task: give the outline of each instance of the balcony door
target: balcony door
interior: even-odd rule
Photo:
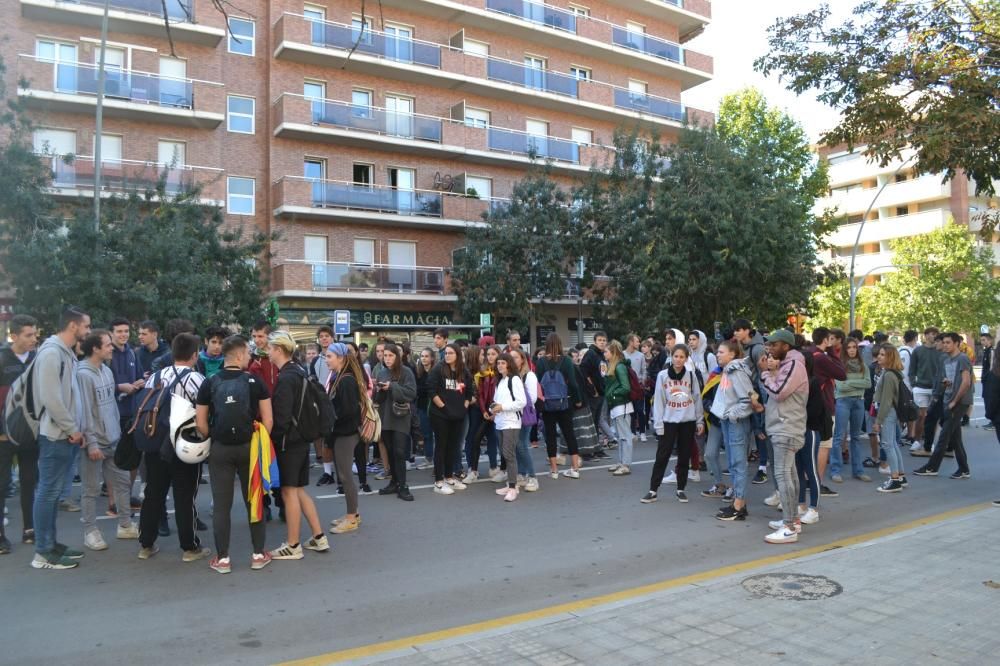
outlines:
[[[166,171],[166,188],[168,192],[175,193],[181,190],[183,183],[183,167],[186,163],[186,146],[184,142],[168,141],[158,141],[157,162],[161,171]]]
[[[412,62],[413,58],[413,32],[412,28],[401,26],[387,25],[384,27],[385,39],[385,56],[391,59],[402,62]]]
[[[325,160],[313,159],[305,159],[304,164],[303,175],[310,182],[311,194],[311,205],[314,207],[320,207],[329,203],[325,188],[326,166]]]
[[[181,59],[169,57],[159,57],[159,101],[160,105],[184,108],[193,108],[192,92],[187,81],[186,61]],[[152,97],[153,90],[148,90],[146,94]],[[146,88],[136,84],[136,88]],[[137,98],[140,93],[136,89]]]
[[[310,23],[311,39],[313,45],[322,46],[326,44],[325,33],[326,28],[325,24],[326,16],[326,9],[323,7],[308,5],[304,7],[302,14]]]
[[[38,129],[33,132],[33,149],[35,153],[46,156],[51,165],[53,176],[53,185],[72,187],[75,183],[75,164],[66,164],[65,155],[72,155],[77,153],[77,137],[76,132],[71,130]]]
[[[316,288],[327,289],[331,286],[327,277],[327,266],[328,256],[327,237],[315,235],[304,235],[304,260],[311,268],[314,289]]]
[[[546,61],[542,58],[531,56],[525,56],[524,61],[524,75],[526,87],[541,90],[545,90],[545,77]]]
[[[310,102],[312,123],[317,124],[321,122],[326,122],[325,114],[324,101],[326,94],[326,86],[324,82],[309,81],[305,81],[303,87],[303,97]]]
[[[526,122],[526,147],[529,152],[533,149],[539,157],[548,157],[548,123],[543,121],[527,119]]]
[[[53,77],[56,92],[60,92],[76,94],[80,92],[78,82],[78,54],[77,45],[46,40],[38,40],[36,44],[36,59],[39,61],[52,63],[54,68]]]
[[[416,243],[399,241],[388,241],[388,262],[389,266],[388,277],[389,288],[395,291],[414,291],[416,286]]]
[[[124,49],[113,47],[107,47],[104,51],[105,83],[105,95],[110,97],[131,98],[131,93],[128,76],[128,52]],[[95,82],[95,94],[96,92],[96,82],[99,72],[101,50],[98,46],[94,51],[94,67],[92,72]]]
[[[387,95],[385,104],[386,114],[386,133],[391,136],[413,138],[413,112],[414,102],[410,98]]]
[[[395,209],[401,214],[413,214],[416,205],[415,180],[415,170],[406,168],[389,168],[388,173],[389,185],[394,190],[393,194],[396,201]]]

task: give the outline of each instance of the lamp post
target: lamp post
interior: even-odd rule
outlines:
[[[904,265],[886,264],[885,265],[875,266],[862,275],[860,279],[856,282],[853,277],[853,272],[851,277],[849,297],[850,299],[850,330],[855,330],[855,305],[857,294],[860,288],[869,275],[876,270],[887,268],[916,268],[919,272],[920,268],[920,264],[908,264]]]
[[[95,166],[94,199],[94,219],[95,233],[100,230],[101,206],[102,152],[103,106],[106,76],[105,61],[108,29],[110,0],[105,0],[101,28],[100,55],[99,53],[96,108],[94,154]]]

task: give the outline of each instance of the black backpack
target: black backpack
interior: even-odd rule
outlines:
[[[169,433],[171,398],[174,388],[188,377],[192,371],[188,368],[177,374],[171,382],[165,384],[162,380],[162,370],[156,372],[139,394],[139,405],[129,433],[133,435],[135,447],[142,453],[159,452]]]
[[[335,419],[333,404],[320,383],[316,380],[303,375],[297,410],[292,419],[292,425],[297,431],[303,441],[311,442],[332,432]]]
[[[211,379],[212,419],[210,430],[211,439],[225,445],[239,445],[249,443],[252,437],[255,412],[251,394],[251,383],[258,381],[248,373],[242,371],[238,376],[224,379],[221,373],[216,375]]]
[[[896,370],[892,370],[899,382],[899,387],[895,407],[896,413],[900,424],[908,423],[917,419],[919,415],[919,408],[914,401],[912,393],[910,389],[903,380],[902,374]]]

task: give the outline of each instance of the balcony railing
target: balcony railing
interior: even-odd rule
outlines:
[[[560,161],[579,163],[580,159],[579,144],[572,141],[545,136],[541,136],[494,127],[489,127],[489,149],[494,150],[527,155],[532,153],[543,159],[549,158]]]
[[[438,143],[442,142],[442,119],[410,113],[403,113],[365,105],[357,105],[339,101],[323,99],[307,100],[311,107],[313,124],[326,124],[398,137],[424,140]]]
[[[612,29],[612,42],[616,45],[677,63],[682,63],[682,51],[679,45],[642,33],[634,32],[614,25]]]
[[[174,196],[192,192],[200,186],[200,198],[220,202],[225,200],[225,185],[222,178],[223,171],[219,169],[187,165],[172,165],[150,162],[102,159],[101,178],[101,190],[120,193],[154,191],[162,184],[165,194]],[[67,190],[94,191],[96,175],[94,156],[74,156],[70,157],[45,155],[42,158],[50,161],[52,177],[50,187],[57,190]]]
[[[343,262],[309,262],[296,260],[288,263],[304,263],[311,268],[313,290],[318,291],[330,290],[422,294],[443,294],[445,269],[441,267],[428,267],[382,264],[363,264]]]
[[[557,29],[563,30],[573,33],[577,33],[577,18],[576,14],[561,8],[523,0],[486,0],[486,9],[498,12]]]
[[[441,45],[419,41],[413,39],[379,31],[366,27],[362,30],[360,26],[346,25],[326,21],[310,20],[313,45],[344,49],[354,49],[359,52],[400,62],[418,64],[437,68],[441,66]]]
[[[109,0],[109,5],[111,9],[162,17],[163,13],[163,2],[159,0]],[[166,0],[166,15],[171,21],[182,22],[194,22],[194,0]],[[77,4],[93,6],[103,8],[105,4],[104,0],[66,0],[66,4]]]
[[[645,113],[683,122],[685,117],[684,108],[680,102],[623,89],[615,89],[614,94],[614,105],[619,108]]]
[[[579,80],[575,77],[550,70],[537,68],[514,62],[490,57],[487,61],[487,75],[489,79],[500,81],[522,87],[576,98],[580,95],[578,89]]]

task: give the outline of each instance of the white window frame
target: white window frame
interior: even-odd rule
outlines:
[[[227,128],[227,132],[234,133],[248,134],[251,135],[255,134],[255,123],[256,101],[254,97],[238,95],[227,95],[227,117],[226,122]],[[250,100],[252,107],[251,113],[235,112],[230,111],[230,99]],[[230,120],[234,116],[240,118],[250,118],[250,130],[248,131],[232,128]]]
[[[589,145],[593,143],[593,130],[585,128],[575,127],[571,127],[571,140],[575,142],[579,145]],[[586,133],[588,137],[586,141],[582,141],[575,135],[578,133]]]
[[[490,48],[489,43],[480,40],[468,39],[463,39],[463,51],[467,54],[473,55],[479,57],[489,57]],[[472,49],[468,48],[470,43],[476,46]]]
[[[581,81],[592,81],[592,68],[575,65],[570,65],[570,75]]]
[[[376,250],[376,243],[375,239],[360,237],[355,237],[353,243],[352,263],[363,266],[373,266],[377,263]],[[368,262],[358,260],[358,253],[357,251],[359,242],[368,244],[371,251],[370,255],[372,259]]]
[[[227,214],[238,215],[251,216],[255,215],[255,206],[256,186],[255,179],[251,177],[227,176],[227,191],[226,189],[227,205]],[[233,194],[232,189],[233,181],[249,181],[251,185],[251,194],[246,194],[239,193]],[[249,200],[250,204],[250,212],[234,211],[232,205],[233,199]]]
[[[491,123],[491,114],[488,110],[471,107],[465,107],[465,115],[464,122],[467,127],[486,129],[490,127]],[[470,111],[476,113],[481,113],[486,115],[485,124],[479,124],[483,122],[481,118],[477,118],[469,115]]]
[[[587,7],[571,4],[568,7],[568,11],[574,14],[578,17],[590,17],[590,11]]]
[[[227,52],[250,57],[254,57],[256,53],[255,43],[256,39],[256,23],[253,19],[236,17],[229,17],[229,27],[227,37]],[[237,34],[232,30],[234,22],[245,23],[251,25],[251,35],[247,36],[245,35]],[[250,53],[246,53],[237,50],[233,50],[234,38],[240,41],[239,47],[249,42],[250,48]]]

